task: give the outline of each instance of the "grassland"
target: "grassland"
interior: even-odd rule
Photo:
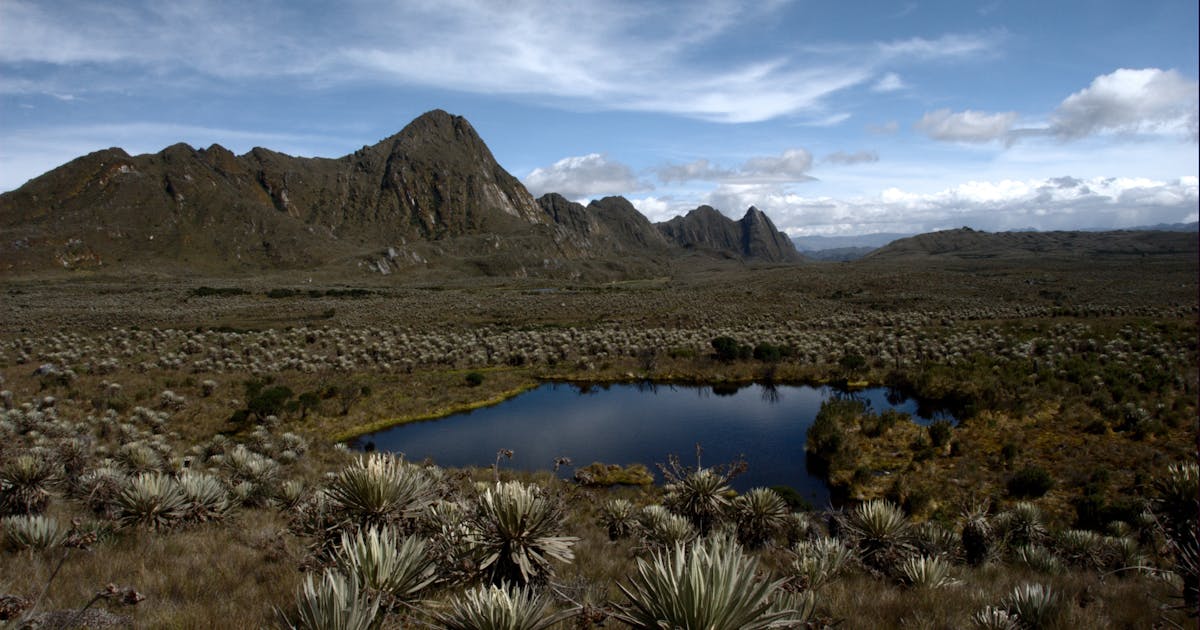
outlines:
[[[1172,464],[1196,461],[1198,263],[1190,258],[1158,257],[1142,263],[962,263],[961,268],[859,264],[712,270],[640,282],[604,284],[490,280],[348,286],[293,276],[187,280],[80,277],[5,281],[0,309],[0,389],[8,391],[0,434],[0,469],[27,454],[54,464],[41,513],[98,535],[89,548],[3,550],[0,589],[43,611],[80,609],[107,583],[134,587],[147,599],[130,608],[104,597],[97,603],[143,627],[270,626],[292,608],[305,576],[329,565],[303,507],[356,457],[335,446],[336,440],[390,423],[414,421],[503,399],[546,379],[702,382],[869,382],[900,386],[960,408],[964,420],[943,439],[914,424],[851,414],[833,420],[839,444],[827,452],[830,480],[855,502],[884,498],[903,508],[910,527],[939,527],[956,585],[916,589],[843,532],[857,559],[837,578],[816,589],[813,622],[850,627],[969,627],[973,613],[1001,603],[1019,583],[1038,582],[1052,587],[1061,604],[1053,627],[1138,627],[1191,623],[1178,608],[1179,570],[1164,538],[1141,514],[1160,505],[1156,484]],[[614,541],[601,523],[603,505],[619,497],[641,508],[671,501],[663,487],[596,489],[506,470],[440,471],[439,498],[470,507],[494,479],[519,479],[537,486],[563,506],[558,534],[575,537],[574,558],[537,582],[553,587],[555,610],[586,602],[598,616],[625,602],[621,590],[658,540],[648,524]],[[147,471],[177,476],[187,466],[217,478],[230,506],[207,520],[178,519],[156,529],[135,523],[84,481],[98,469],[110,469],[127,479]],[[964,545],[973,509],[993,524],[1023,501],[1036,505],[1045,534],[1036,542],[1059,560],[1036,566],[1018,559],[1018,548],[997,539],[986,562],[970,563]],[[806,534],[780,526],[756,557],[792,591],[807,588],[792,564],[798,540],[838,534],[842,516],[813,514]],[[484,574],[444,574],[415,607],[382,617],[385,627],[417,625]],[[1094,530],[1106,537],[1093,562],[1070,555],[1060,537],[1070,530]],[[763,344],[785,350],[769,359],[713,357],[712,340],[723,336],[752,349]],[[1053,483],[1036,497],[1013,489],[1012,478],[1029,467],[1041,469]],[[391,524],[428,535],[429,524],[411,518]],[[1152,572],[1117,566],[1134,557]],[[581,614],[560,627],[589,627]],[[1135,545],[1134,556],[1118,557],[1117,548]],[[915,534],[904,549],[925,548]],[[738,527],[731,508],[720,518]]]

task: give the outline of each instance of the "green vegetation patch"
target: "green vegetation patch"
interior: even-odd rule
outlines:
[[[654,476],[645,465],[636,463],[624,467],[614,464],[605,464],[598,461],[576,470],[575,475],[576,481],[587,486],[608,486],[623,485],[648,486],[654,484]]]

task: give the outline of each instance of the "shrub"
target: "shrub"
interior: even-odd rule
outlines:
[[[480,385],[484,382],[484,376],[481,372],[473,371],[467,373],[464,378],[467,385],[471,387],[476,387]]]
[[[973,566],[978,566],[989,560],[992,554],[993,537],[994,533],[992,525],[983,509],[976,509],[966,513],[961,533],[961,540],[966,561]]]
[[[1058,619],[1062,610],[1062,601],[1049,587],[1034,583],[1025,583],[1014,588],[1003,602],[1002,607],[1011,615],[1016,616],[1021,628],[1039,629],[1052,626]]]
[[[549,614],[549,598],[525,587],[502,585],[478,586],[470,589],[452,599],[447,612],[434,615],[437,625],[448,630],[541,630],[552,626],[571,614],[573,610],[557,614]]]
[[[753,358],[759,362],[774,363],[780,361],[784,355],[784,347],[766,342],[759,342],[753,349]]]
[[[290,628],[309,630],[368,630],[375,627],[379,610],[379,600],[368,596],[357,582],[334,571],[326,570],[318,582],[314,582],[312,575],[307,576],[303,586],[296,598],[295,622],[287,623]]]
[[[189,470],[180,475],[178,479],[178,484],[184,499],[182,518],[189,522],[203,522],[223,519],[232,508],[226,489],[219,479],[208,474]]]
[[[430,505],[435,497],[435,487],[421,468],[388,453],[373,453],[358,460],[345,468],[334,477],[327,490],[329,499],[344,518],[360,527],[395,524],[403,520],[417,517]]]
[[[183,517],[186,504],[186,500],[176,481],[169,476],[156,472],[141,474],[131,480],[128,486],[119,493],[116,498],[118,519],[125,526],[141,526],[153,529],[162,529],[174,525]]]
[[[435,562],[426,554],[426,542],[416,537],[399,537],[393,529],[371,527],[352,536],[347,533],[342,534],[341,544],[334,559],[338,569],[362,586],[393,601],[402,602],[411,602],[437,579]]]
[[[950,440],[953,430],[952,425],[949,421],[943,420],[937,420],[928,426],[927,430],[930,441],[934,447],[942,447]]]
[[[949,559],[959,559],[963,555],[960,541],[953,531],[934,521],[926,521],[915,528],[913,538],[916,549],[924,555],[943,557]]]
[[[936,556],[920,556],[905,560],[900,566],[902,576],[905,583],[916,588],[939,588],[956,583],[950,574],[950,563]]]
[[[569,563],[575,558],[571,549],[578,538],[557,535],[565,518],[562,506],[556,497],[549,496],[539,487],[513,481],[496,484],[482,493],[477,500],[474,513],[467,522],[474,543],[480,555],[478,568],[490,572],[493,583],[511,581],[525,584],[536,578],[548,576],[552,573],[551,559]]]
[[[1039,498],[1055,486],[1054,481],[1046,470],[1038,466],[1027,466],[1013,475],[1008,481],[1006,486],[1009,494],[1017,498]]]
[[[729,495],[732,491],[726,476],[708,468],[701,468],[666,486],[665,505],[674,512],[688,518],[700,533],[704,535],[723,518],[730,505]]]
[[[15,456],[0,469],[0,515],[18,515],[37,514],[43,512],[49,500],[49,486],[58,478],[55,466],[43,458],[28,454]]]
[[[649,561],[639,558],[635,575],[628,586],[621,584],[620,588],[629,600],[629,605],[620,609],[613,617],[635,628],[705,628],[715,630],[756,630],[805,623],[811,610],[773,609],[772,595],[780,592],[784,580],[758,580],[756,560],[746,555],[736,543],[723,538],[714,538],[687,548],[679,544],[664,554],[655,553]]]
[[[839,359],[838,363],[843,372],[843,377],[850,378],[860,373],[865,368],[867,363],[865,358],[858,353],[847,352]]]
[[[710,343],[714,350],[714,358],[723,362],[731,362],[738,359],[750,358],[752,351],[749,346],[741,345],[733,338],[728,336],[723,336],[712,339]]]
[[[1060,532],[1055,538],[1055,545],[1059,554],[1070,564],[1086,569],[1098,569],[1104,566],[1107,546],[1103,537],[1092,531],[1071,529]]]
[[[600,511],[599,522],[607,531],[610,540],[617,540],[629,536],[636,524],[636,509],[632,503],[624,499],[615,499],[609,501],[602,506]]]
[[[799,542],[791,548],[795,557],[790,566],[790,570],[802,589],[812,591],[816,590],[840,577],[851,565],[856,557],[854,550],[842,544],[837,538],[823,537],[811,541]]]
[[[1020,625],[1016,617],[1003,608],[999,607],[988,606],[983,609],[975,613],[972,617],[972,627],[981,630],[1020,630]]]
[[[737,528],[738,541],[752,549],[760,547],[767,542],[784,527],[790,510],[782,498],[772,490],[764,488],[756,488],[735,498],[732,504],[732,510]]]
[[[1038,543],[1046,536],[1047,532],[1041,511],[1035,504],[1027,502],[1019,502],[995,518],[994,526],[997,534],[1009,549]]]
[[[669,548],[679,544],[686,544],[697,538],[698,534],[691,522],[682,516],[672,513],[661,505],[650,505],[643,508],[638,518],[638,522],[642,530],[645,541],[650,547]]]
[[[912,550],[911,537],[911,525],[901,509],[890,502],[879,500],[873,500],[861,504],[844,517],[844,528],[858,548],[864,561],[875,568],[887,571]]]
[[[1048,548],[1038,545],[1026,545],[1017,548],[1015,553],[1018,561],[1035,571],[1053,575],[1060,574],[1065,570],[1065,566],[1061,559]]]
[[[1191,610],[1195,610],[1200,603],[1200,540],[1195,526],[1200,508],[1200,466],[1192,462],[1170,465],[1165,475],[1154,479],[1155,498],[1153,504],[1154,512],[1158,514],[1157,525],[1167,542],[1170,553],[1174,558],[1174,568],[1182,580],[1184,604]]]
[[[3,544],[3,548],[15,551],[19,551],[27,549],[36,550],[43,550],[55,547],[62,543],[66,536],[66,532],[60,529],[55,519],[39,515],[16,515],[0,519],[0,540]]]

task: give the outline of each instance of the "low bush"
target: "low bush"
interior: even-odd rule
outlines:
[[[1010,477],[1006,485],[1009,495],[1015,498],[1038,498],[1045,495],[1056,483],[1047,471],[1039,466],[1027,466]]]

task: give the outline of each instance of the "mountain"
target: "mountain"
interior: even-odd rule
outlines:
[[[764,213],[752,206],[740,220],[734,221],[710,206],[705,205],[668,221],[655,224],[660,233],[670,241],[683,248],[705,252],[719,256],[759,262],[794,262],[803,259],[786,235],[779,231]]]
[[[791,237],[797,250],[801,252],[815,252],[832,249],[855,248],[879,248],[895,240],[912,236],[912,233],[872,233],[868,234],[841,236],[826,236],[816,235]]]
[[[0,197],[0,275],[93,269],[120,272],[197,275],[250,274],[274,270],[331,270],[336,274],[403,273],[620,277],[662,272],[672,259],[689,253],[666,236],[623,197],[608,197],[583,206],[553,194],[535,200],[520,182],[502,168],[466,119],[436,109],[420,116],[395,135],[337,159],[295,157],[258,147],[239,157],[217,144],[201,150],[179,143],[154,154],[132,156],[115,147],[75,159]],[[737,225],[738,238],[716,249],[734,259],[791,260],[769,218],[753,208]]]
[[[877,249],[877,247],[838,247],[813,251],[805,251],[801,254],[809,259],[828,262],[848,262],[860,259],[864,257]]]
[[[1067,259],[1110,258],[1120,256],[1139,257],[1199,252],[1200,248],[1196,235],[1189,232],[1151,231],[1119,231],[1097,232],[1074,231],[989,233],[965,228],[940,231],[897,240],[867,255],[863,261],[887,262],[948,259],[967,260]]]
[[[131,156],[116,147],[83,156],[0,196],[0,226],[7,235],[0,247],[0,269],[29,270],[52,264],[66,268],[109,266],[189,269],[199,271],[314,267],[383,247],[417,241],[435,242],[472,234],[521,234],[548,221],[538,205],[517,179],[502,169],[466,119],[438,111],[423,114],[394,136],[338,159],[298,158],[258,147],[239,157],[218,145],[198,150],[180,143],[155,154]]]

